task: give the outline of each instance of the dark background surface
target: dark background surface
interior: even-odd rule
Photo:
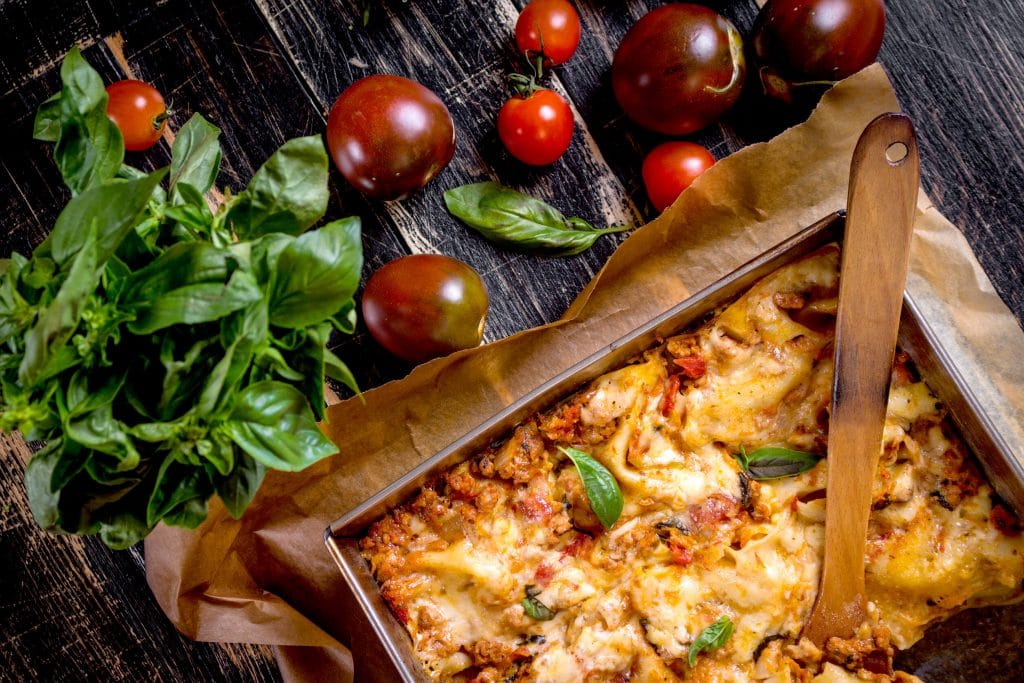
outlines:
[[[579,111],[574,143],[566,157],[549,169],[528,170],[505,155],[494,130],[494,115],[507,93],[503,75],[517,65],[510,31],[523,0],[374,0],[371,24],[361,27],[362,0],[254,0],[131,2],[127,0],[0,0],[0,255],[30,251],[44,236],[68,197],[45,145],[31,140],[31,121],[37,104],[58,89],[60,58],[76,42],[108,81],[132,74],[158,87],[172,104],[175,129],[197,110],[223,129],[224,163],[219,185],[241,188],[264,159],[287,138],[323,131],[327,108],[347,84],[373,72],[397,73],[421,80],[448,102],[460,135],[454,163],[426,190],[399,204],[363,200],[335,172],[329,218],[358,213],[364,220],[365,275],[398,255],[435,251],[463,259],[482,272],[493,300],[485,338],[492,340],[557,318],[612,252],[622,236],[605,237],[583,256],[555,259],[502,251],[459,225],[442,210],[440,189],[490,177],[528,189],[567,212],[599,222],[643,221],[652,217],[639,176],[641,155],[659,140],[625,122],[611,95],[607,67],[624,32],[657,0],[579,0],[584,33],[579,51],[553,82]],[[881,58],[919,131],[923,185],[944,214],[964,232],[1000,294],[1020,321],[1024,316],[1024,11],[1020,0],[903,0],[889,2],[888,28]],[[35,528],[21,481],[29,451],[19,438],[3,436],[0,476],[0,680],[278,680],[279,674],[267,646],[198,644],[182,639],[159,609],[145,582],[141,547],[125,552],[108,551],[97,539],[50,538]],[[779,132],[784,124],[749,104],[719,125],[691,137],[720,157]],[[406,374],[408,367],[384,354],[362,329],[337,347],[365,389]],[[968,612],[940,627],[955,635],[962,624],[980,624],[995,637],[1021,625],[1020,609]],[[955,659],[946,668],[919,671],[930,681],[970,680],[969,656]],[[717,3],[746,35],[757,12],[753,0]],[[164,144],[130,161],[143,167],[166,164],[169,153]],[[1011,681],[1024,669],[1022,656],[998,665]],[[913,668],[929,653],[915,649],[902,660]]]

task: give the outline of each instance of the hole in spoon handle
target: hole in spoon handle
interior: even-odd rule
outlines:
[[[902,164],[906,159],[909,153],[909,149],[905,143],[901,141],[897,141],[892,143],[885,149],[885,156],[890,165],[897,166]]]

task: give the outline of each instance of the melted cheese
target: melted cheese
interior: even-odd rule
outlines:
[[[796,477],[760,482],[746,480],[733,454],[768,444],[823,451],[832,375],[830,313],[838,285],[838,249],[829,248],[769,275],[700,330],[668,341],[631,364],[603,376],[553,410],[528,420],[507,441],[452,469],[417,498],[373,526],[362,546],[393,609],[409,630],[425,670],[434,680],[599,681],[848,681],[857,675],[828,662],[831,656],[796,642],[816,594],[824,541],[825,461]],[[864,627],[882,628],[900,648],[915,642],[927,625],[964,607],[1019,600],[1024,576],[1024,540],[994,526],[991,492],[942,418],[940,405],[924,383],[901,380],[891,390],[865,561],[873,621]],[[557,446],[574,446],[592,455],[616,477],[624,496],[624,512],[612,529],[604,530],[591,512],[576,471]],[[703,629],[725,615],[736,628],[723,647],[701,653],[691,669],[688,650]],[[532,619],[523,604],[532,600],[552,611],[550,620]]]

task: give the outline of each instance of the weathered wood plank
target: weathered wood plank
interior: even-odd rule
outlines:
[[[887,3],[888,23],[882,58],[893,79],[903,107],[915,119],[921,152],[923,185],[944,215],[963,231],[998,292],[1020,321],[1024,321],[1024,134],[1024,11],[1019,0],[953,0],[949,2]]]
[[[149,678],[177,680],[277,680],[279,675],[269,647],[194,644],[180,637],[160,610],[146,585],[140,550],[114,554],[95,539],[49,538],[34,525],[24,495],[22,459],[11,455],[18,442],[5,440],[0,483],[9,506],[2,516],[0,599],[5,645],[0,656],[0,677],[32,681],[45,673],[48,680],[135,680]],[[276,47],[257,12],[246,2],[220,3],[214,11],[204,3],[174,3],[138,13],[138,19],[128,10],[111,23],[122,31],[125,57],[132,72],[162,89],[175,110],[171,124],[179,127],[193,111],[200,111],[224,129],[225,167],[220,181],[239,189],[266,157],[286,138],[322,129],[322,119]],[[56,58],[48,69],[0,100],[15,154],[5,145],[2,171],[17,181],[0,183],[0,207],[8,218],[4,252],[17,248],[25,252],[41,240],[68,197],[50,160],[48,146],[31,141],[31,120],[35,105],[59,87]],[[102,41],[93,41],[84,54],[108,81],[125,76],[125,70]],[[162,145],[145,154],[130,155],[130,162],[147,167],[166,163],[169,151]],[[61,34],[47,44],[47,54],[62,55],[70,45]],[[368,251],[381,259],[390,252],[382,235]],[[332,216],[340,214],[340,200],[335,194],[331,206]]]
[[[387,67],[425,82],[450,101],[462,137],[456,163],[426,191],[404,203],[381,205],[366,201],[334,173],[330,215],[358,214],[365,218],[366,273],[408,250],[434,250],[457,255],[485,272],[494,299],[488,339],[555,318],[612,250],[616,240],[604,240],[587,256],[559,260],[496,250],[447,216],[438,198],[442,188],[491,175],[549,198],[562,209],[594,220],[652,216],[639,180],[639,159],[660,138],[638,130],[621,117],[610,90],[607,67],[622,35],[656,0],[579,0],[584,35],[578,55],[556,73],[555,85],[571,98],[593,144],[578,130],[571,156],[548,170],[527,170],[503,153],[492,123],[506,91],[502,74],[518,65],[510,30],[522,1],[383,0],[370,28],[358,28],[361,0],[229,0],[215,4],[186,0],[135,2],[128,0],[6,0],[0,4],[0,210],[0,252],[27,251],[44,237],[66,197],[45,145],[29,140],[34,106],[57,88],[56,65],[72,42],[89,44],[86,54],[108,79],[124,73],[102,40],[121,30],[129,66],[169,94],[179,126],[192,111],[201,111],[225,129],[225,183],[239,188],[265,156],[289,136],[322,132],[326,110],[343,87],[360,76]],[[924,184],[944,213],[965,232],[1000,293],[1021,320],[1024,316],[1024,127],[1024,15],[1017,0],[923,0],[917,3],[888,3],[889,28],[882,54],[905,107],[919,124]],[[30,518],[21,482],[25,447],[5,439],[0,445],[0,636],[0,679],[25,680],[273,680],[277,675],[267,649],[189,643],[177,635],[147,592],[138,552],[113,553],[95,541],[45,537]],[[775,132],[779,126],[751,108],[694,137],[720,155]],[[378,349],[362,327],[355,337],[339,344],[366,388],[405,373],[409,367]],[[755,11],[751,1],[718,3],[743,32],[749,30]],[[1013,608],[977,613],[995,632],[1021,622]],[[930,679],[952,680],[968,671],[956,662]],[[133,159],[133,163],[166,162],[166,148]],[[914,667],[927,653],[909,652],[902,660]],[[1006,662],[1005,670],[1015,672],[1022,662]],[[606,184],[593,193],[595,178]]]
[[[23,681],[36,680],[65,681],[107,680],[130,681],[151,679],[277,681],[277,671],[270,648],[250,645],[215,645],[194,643],[181,637],[162,614],[145,581],[140,549],[114,554],[94,538],[56,537],[42,533],[31,516],[21,477],[30,452],[19,436],[0,435],[0,499],[4,500],[0,512],[0,680]]]
[[[494,122],[496,113],[509,92],[504,78],[519,62],[510,33],[519,9],[508,0],[472,0],[462,3],[432,0],[409,3],[386,1],[374,7],[374,19],[367,28],[348,28],[360,17],[361,3],[356,0],[256,0],[277,38],[294,60],[300,74],[323,109],[327,110],[344,87],[361,77],[375,73],[393,73],[414,78],[438,93],[449,107],[457,123],[458,148],[453,162],[427,189],[404,201],[370,205],[366,225],[395,226],[412,252],[441,252],[461,259],[480,269],[491,294],[491,312],[485,338],[492,340],[556,318],[609,256],[620,238],[602,238],[592,250],[580,256],[560,259],[508,251],[491,245],[447,215],[440,197],[442,189],[481,179],[499,179],[549,200],[564,211],[599,222],[634,222],[639,214],[626,197],[621,183],[609,169],[582,118],[578,118],[574,143],[564,158],[549,168],[531,169],[510,158],[497,138]]]

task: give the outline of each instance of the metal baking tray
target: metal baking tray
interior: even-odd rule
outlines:
[[[413,683],[426,680],[404,626],[397,620],[382,597],[367,562],[361,557],[357,543],[368,527],[393,508],[412,497],[435,474],[470,457],[534,413],[550,407],[596,377],[621,365],[663,339],[705,319],[711,312],[734,299],[767,274],[831,242],[842,242],[843,213],[832,214],[812,225],[640,327],[549,380],[428,459],[327,527],[324,540],[369,622],[382,643],[402,681]],[[938,335],[922,317],[912,298],[905,294],[898,342],[949,411],[964,440],[980,461],[994,489],[1020,513],[1024,511],[1024,464],[1014,458],[950,358],[941,348]]]

